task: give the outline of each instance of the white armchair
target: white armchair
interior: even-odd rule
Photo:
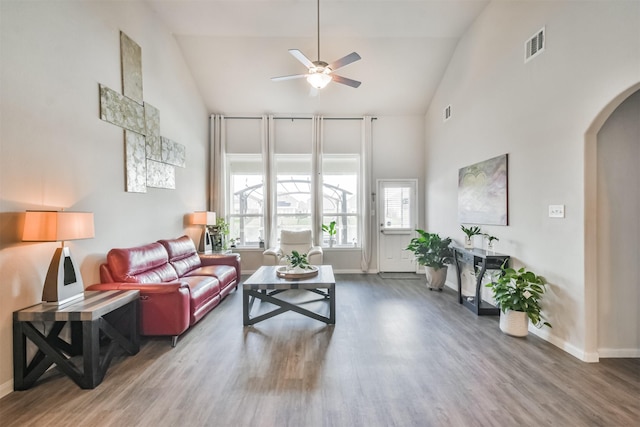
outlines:
[[[290,255],[294,249],[302,254],[307,254],[307,258],[310,265],[322,265],[323,261],[323,249],[319,246],[313,246],[311,230],[294,231],[290,230],[281,230],[280,241],[279,246],[273,247],[268,249],[263,252],[263,265],[278,265],[286,263],[285,255]]]

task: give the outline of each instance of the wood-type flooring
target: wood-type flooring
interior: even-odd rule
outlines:
[[[454,291],[430,292],[421,280],[387,280],[375,275],[337,275],[337,320],[334,327],[290,312],[249,327],[242,327],[242,291],[233,292],[216,308],[180,338],[176,348],[171,347],[169,338],[143,337],[138,355],[115,357],[102,383],[94,390],[83,390],[55,368],[46,373],[31,390],[11,393],[0,400],[0,426],[219,426],[223,427],[390,426],[640,426],[640,359],[607,359],[595,364],[584,363],[533,334],[523,340],[504,335],[498,329],[498,316],[477,316],[457,303]],[[318,302],[309,305],[323,311],[325,304]]]

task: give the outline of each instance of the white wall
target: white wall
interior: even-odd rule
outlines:
[[[598,134],[597,152],[598,200],[597,221],[598,259],[598,351],[600,357],[640,357],[640,251],[640,171],[637,166],[640,162],[640,90],[617,108],[605,123]]]
[[[1,1],[0,5],[1,25],[0,113],[0,328],[0,396],[12,390],[12,312],[40,301],[44,277],[57,243],[21,243],[21,223],[26,209],[65,209],[95,212],[95,239],[67,242],[81,268],[85,286],[99,281],[98,266],[110,248],[130,246],[182,235],[187,227],[186,214],[206,208],[206,165],[208,138],[208,114],[175,41],[163,25],[147,7],[137,2]],[[151,189],[145,194],[125,193],[123,129],[99,119],[98,82],[121,93],[119,33],[121,29],[142,47],[144,100],[160,110],[161,134],[186,146],[188,167],[176,169],[176,190]],[[199,238],[199,230],[188,226],[187,232]]]
[[[585,175],[593,172],[584,169],[585,133],[600,111],[617,95],[640,80],[640,3],[635,1],[587,2],[494,1],[487,7],[460,41],[426,116],[426,160],[427,228],[461,241],[463,236],[457,221],[457,172],[459,168],[505,153],[509,153],[509,227],[483,226],[483,230],[501,239],[496,250],[512,255],[515,265],[524,265],[547,278],[550,285],[544,304],[544,313],[554,328],[534,331],[579,358],[590,359],[585,349],[587,317],[596,313],[585,313],[585,243],[584,235]],[[546,25],[546,51],[528,64],[524,64],[524,41]],[[548,204],[565,204],[566,219],[547,218]],[[449,103],[452,107],[452,119],[442,122],[442,111]]]

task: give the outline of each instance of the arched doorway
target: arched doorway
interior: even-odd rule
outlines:
[[[623,258],[624,245],[618,246],[610,241],[620,230],[610,230],[608,224],[614,221],[613,229],[625,226],[614,222],[629,215],[629,205],[608,202],[608,197],[619,198],[621,189],[609,194],[613,180],[621,180],[614,174],[610,174],[611,164],[620,153],[615,154],[607,146],[608,154],[599,158],[598,148],[607,142],[601,139],[614,139],[610,127],[615,126],[626,126],[619,121],[626,120],[623,113],[617,113],[619,107],[629,99],[635,99],[640,87],[639,83],[620,94],[607,105],[596,118],[585,135],[585,323],[586,327],[585,346],[586,361],[598,361],[599,357],[625,356],[630,357],[636,356],[638,335],[637,314],[637,310],[626,319],[636,323],[632,325],[621,324],[625,318],[610,314],[622,307],[616,307],[627,286],[637,286],[632,289],[631,295],[635,300],[638,295],[637,281],[633,284],[616,282],[620,275],[612,272],[612,268],[617,268],[617,256]],[[634,348],[624,349],[622,344],[617,354],[615,348],[607,348],[617,342],[621,343],[631,341]],[[638,194],[638,184],[630,183],[627,190]],[[603,339],[602,334],[623,334],[613,338],[608,335]],[[614,124],[606,122],[612,117],[616,117]],[[637,269],[640,262],[636,262],[633,268]],[[636,334],[625,338],[624,334]],[[637,218],[640,212],[636,212],[633,216]],[[604,135],[599,135],[604,128]]]

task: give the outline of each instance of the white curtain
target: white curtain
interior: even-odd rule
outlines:
[[[226,174],[225,170],[226,166],[225,153],[226,141],[225,120],[223,115],[211,115],[210,120],[210,157],[209,192],[208,209],[215,212],[219,218],[226,216]]]
[[[275,214],[277,184],[275,170],[273,162],[274,160],[274,119],[273,115],[262,115],[261,139],[263,164],[264,188],[264,213],[263,211],[264,233],[263,238],[265,242],[265,248],[274,247],[277,240],[275,224],[270,223]]]
[[[311,222],[314,226],[313,234],[313,238],[316,245],[322,245],[322,230],[321,226],[323,218],[322,214],[323,208],[322,204],[323,194],[322,169],[323,137],[323,116],[314,116],[312,119],[312,165],[311,184],[313,189],[312,206],[312,213]]]
[[[361,271],[368,272],[371,259],[372,248],[371,223],[373,203],[373,196],[371,188],[372,184],[372,127],[373,117],[364,115],[362,127],[361,158],[362,187],[361,196],[361,228],[360,232],[362,249],[361,254]]]

